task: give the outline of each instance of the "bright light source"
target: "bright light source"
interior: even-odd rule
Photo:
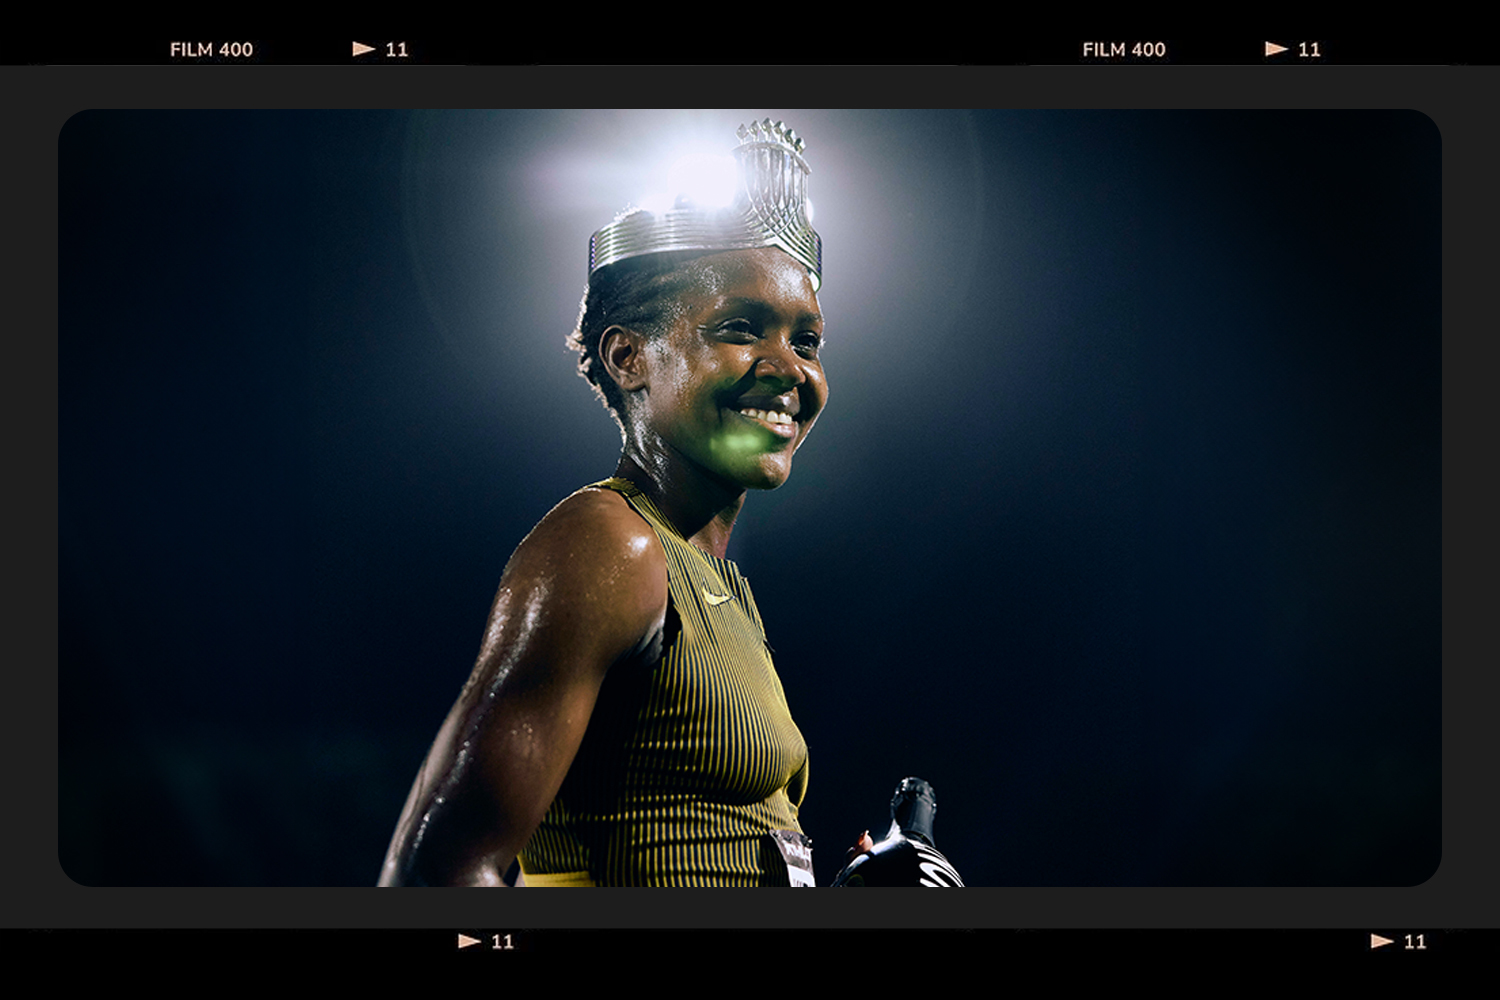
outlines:
[[[689,139],[676,143],[649,173],[648,187],[656,189],[637,196],[632,203],[635,207],[658,214],[691,204],[695,209],[710,211],[732,205],[739,194],[742,185],[738,161],[720,146],[701,139]]]
[[[668,174],[668,185],[675,198],[683,199],[702,209],[712,209],[730,206],[737,193],[739,180],[737,163],[733,156],[720,153],[692,153],[675,161]]]

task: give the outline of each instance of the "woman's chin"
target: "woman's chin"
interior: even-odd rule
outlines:
[[[718,474],[720,478],[737,485],[743,490],[767,491],[777,489],[786,482],[790,474],[790,463],[770,462],[762,462],[731,469],[721,469]]]
[[[773,490],[778,488],[786,482],[790,475],[790,461],[767,466],[763,466],[756,470],[753,482],[746,482],[747,488],[761,490]]]

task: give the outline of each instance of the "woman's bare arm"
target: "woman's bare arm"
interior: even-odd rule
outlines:
[[[382,869],[379,885],[503,885],[502,876],[551,805],[581,742],[608,667],[639,649],[662,627],[667,601],[666,563],[659,539],[618,494],[601,490],[578,493],[555,508],[518,547],[503,575],[476,666],[439,733],[409,795]]]

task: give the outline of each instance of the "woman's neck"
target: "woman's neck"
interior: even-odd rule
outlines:
[[[708,474],[689,463],[663,461],[647,463],[627,450],[620,458],[615,475],[630,481],[646,494],[660,513],[676,528],[690,544],[717,558],[724,558],[735,521],[745,499],[745,490]]]

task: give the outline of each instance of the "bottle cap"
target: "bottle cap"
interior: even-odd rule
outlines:
[[[937,806],[935,794],[930,784],[918,777],[906,777],[898,784],[891,803],[892,825],[908,836],[916,836],[930,844],[934,844],[932,830]]]

